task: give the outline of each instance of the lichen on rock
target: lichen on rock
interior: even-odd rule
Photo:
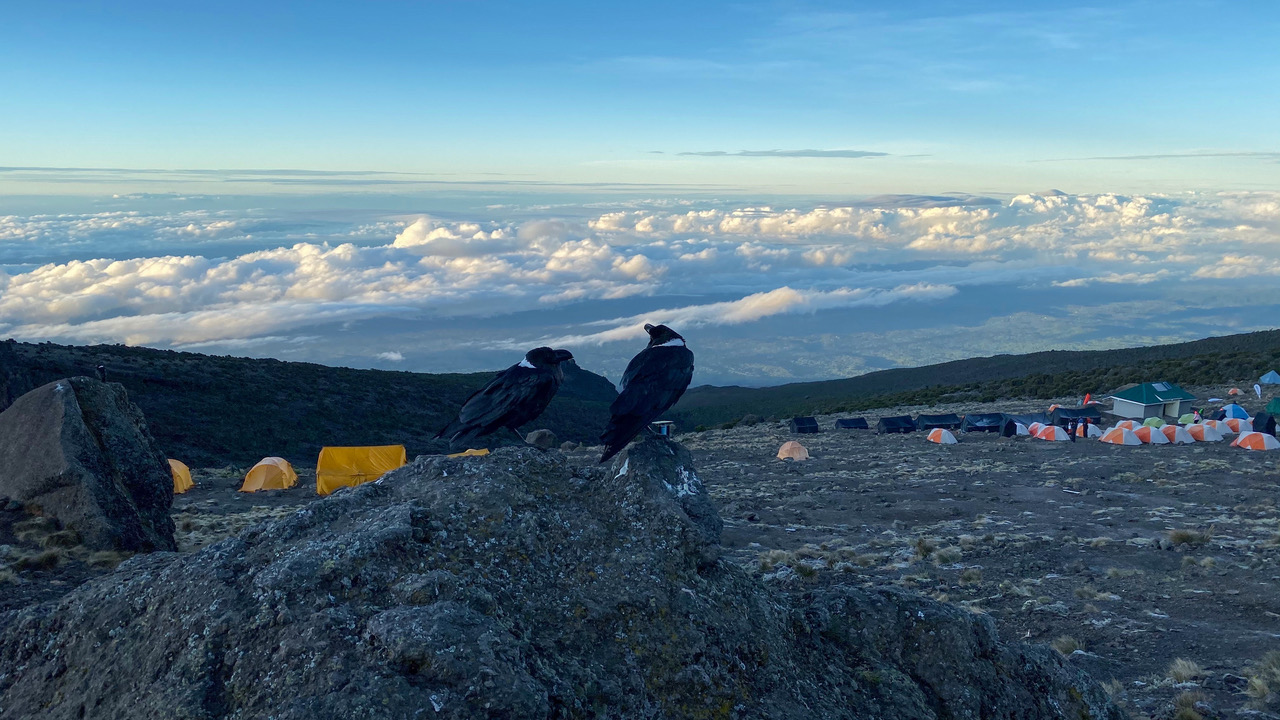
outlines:
[[[835,586],[772,587],[717,556],[721,523],[683,446],[655,437],[633,445],[608,468],[574,466],[558,451],[506,447],[486,457],[422,457],[376,482],[339,491],[280,520],[265,523],[190,555],[142,555],[53,603],[29,608],[0,619],[0,717],[265,717],[313,720],[320,718],[730,718],[1121,718],[1099,688],[1048,650],[999,642],[989,620],[904,592]]]

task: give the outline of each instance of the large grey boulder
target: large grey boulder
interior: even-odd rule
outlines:
[[[21,396],[0,415],[0,494],[22,503],[29,512],[55,518],[67,529],[77,531],[86,547],[132,551],[176,550],[170,509],[172,502],[172,478],[166,458],[155,447],[141,412],[129,402],[123,387],[82,376],[47,384]]]
[[[717,527],[694,496],[705,493],[683,448],[654,437],[633,446],[614,467],[574,467],[559,452],[509,447],[479,458],[423,457],[375,482],[342,491],[189,556],[141,555],[54,602],[0,617],[0,718],[271,718],[287,720],[342,718],[842,718],[984,720],[1121,719],[1098,686],[1047,649],[999,642],[989,619],[915,595],[889,590],[801,585],[789,590],[766,584],[726,561],[707,558]]]

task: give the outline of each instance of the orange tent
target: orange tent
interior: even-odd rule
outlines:
[[[1045,424],[1037,422],[1034,422],[1027,427],[1029,434],[1034,437],[1038,437],[1039,433],[1045,427]]]
[[[1169,439],[1157,428],[1146,426],[1142,426],[1132,431],[1139,440],[1145,444],[1169,444]]]
[[[169,458],[168,462],[170,466],[173,480],[173,490],[174,494],[182,494],[190,490],[194,485],[190,472],[189,467],[180,461]]]
[[[1069,433],[1064,429],[1058,426],[1050,425],[1042,427],[1040,431],[1036,434],[1036,437],[1043,440],[1061,442],[1065,442],[1070,440]]]
[[[1228,391],[1228,395],[1234,396],[1242,394],[1241,390],[1237,388],[1232,388]]]
[[[1117,423],[1115,427],[1132,431],[1143,425],[1139,422],[1134,420],[1124,420]]]
[[[292,487],[297,484],[297,475],[290,463],[280,457],[266,457],[255,465],[246,475],[240,491],[245,492],[254,492],[262,490],[285,489]]]
[[[1050,414],[1059,407],[1060,407],[1060,405],[1055,403],[1050,406],[1047,411]]]
[[[1238,433],[1249,432],[1253,431],[1252,422],[1250,419],[1229,418],[1223,422],[1230,428],[1232,432]]]
[[[951,432],[945,429],[937,428],[930,431],[927,438],[930,442],[941,444],[957,444],[957,440]]]
[[[1110,444],[1133,446],[1141,445],[1142,441],[1132,431],[1118,426],[1106,432],[1099,441]]]
[[[1176,425],[1166,425],[1158,429],[1167,438],[1170,443],[1177,444],[1192,444],[1196,442],[1195,438],[1191,435],[1187,429]]]
[[[381,476],[406,464],[406,452],[403,445],[388,446],[323,447],[319,456],[316,469],[317,495],[327,495],[342,487],[353,487],[364,483],[378,480]]]
[[[1186,429],[1189,435],[1198,442],[1219,442],[1223,440],[1222,436],[1215,427],[1211,425],[1198,423],[1187,426]]]
[[[1096,424],[1092,423],[1087,425],[1081,424],[1077,426],[1076,435],[1081,438],[1094,438],[1101,437],[1104,433],[1103,429]]]
[[[1231,445],[1249,450],[1262,451],[1280,450],[1280,440],[1273,436],[1265,433],[1249,431],[1241,434]]]
[[[803,461],[809,459],[809,454],[806,448],[796,441],[788,441],[782,445],[777,454],[777,458],[781,460],[786,460]]]

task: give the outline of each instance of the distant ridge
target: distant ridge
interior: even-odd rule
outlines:
[[[762,388],[702,386],[690,389],[668,415],[684,429],[734,422],[747,415],[781,417],[912,404],[965,400],[992,401],[1010,397],[1047,398],[1091,392],[1097,396],[1127,383],[1157,379],[1193,385],[1249,381],[1250,386],[1262,373],[1280,366],[1280,329],[1163,345],[1099,351],[1047,351],[1021,355],[995,355],[919,367],[884,370],[846,379],[798,383]]]
[[[0,410],[32,388],[73,375],[93,376],[96,365],[105,366],[109,381],[120,382],[144,414],[161,451],[196,467],[251,463],[273,454],[302,467],[314,466],[322,445],[404,444],[410,458],[418,454],[444,451],[445,445],[431,437],[454,417],[462,402],[491,378],[493,373],[433,374],[329,367],[310,363],[217,356],[118,345],[72,346],[0,342]],[[550,428],[562,440],[594,443],[609,417],[608,408],[617,392],[609,380],[566,363],[564,385],[546,412],[525,429]]]

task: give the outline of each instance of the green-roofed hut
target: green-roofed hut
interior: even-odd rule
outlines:
[[[1176,418],[1191,411],[1191,403],[1195,400],[1195,396],[1173,383],[1163,382],[1147,382],[1121,390],[1110,396],[1113,403],[1113,414],[1121,417],[1139,419],[1167,416]]]

